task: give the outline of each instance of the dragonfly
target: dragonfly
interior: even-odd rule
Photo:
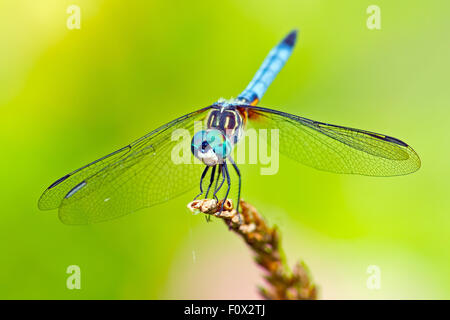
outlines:
[[[101,222],[120,217],[146,207],[151,207],[174,198],[190,190],[200,183],[200,196],[217,198],[220,190],[224,200],[228,197],[231,185],[231,170],[238,176],[238,205],[242,186],[241,172],[232,156],[232,150],[239,142],[244,131],[249,128],[262,129],[277,129],[279,133],[278,151],[299,163],[321,170],[336,173],[375,176],[395,176],[409,174],[419,169],[421,164],[419,156],[408,144],[396,138],[384,134],[316,121],[277,110],[257,106],[270,85],[290,57],[297,39],[297,31],[293,30],[272,49],[244,91],[235,99],[221,99],[208,106],[180,117],[154,130],[128,145],[72,172],[55,181],[44,192],[38,201],[38,207],[43,210],[58,209],[59,219],[66,224],[87,224]],[[203,165],[175,164],[171,155],[178,142],[171,138],[173,133],[182,128],[194,133],[190,146],[191,156]],[[203,123],[204,127],[195,132],[195,122]]]

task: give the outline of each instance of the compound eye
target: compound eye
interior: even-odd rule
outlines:
[[[209,145],[207,141],[203,141],[201,146],[201,150],[204,151],[206,150]]]
[[[208,130],[206,134],[206,141],[212,146],[220,144],[225,140],[225,138],[221,132],[217,130],[211,129],[213,130]]]
[[[231,145],[227,138],[222,143],[215,146],[214,148],[214,152],[219,158],[224,159],[228,157],[231,152]]]
[[[206,138],[206,131],[204,130],[197,132],[194,136],[191,143],[191,150],[194,155],[200,150],[203,151],[205,147],[204,148],[204,143],[206,143],[207,145]]]

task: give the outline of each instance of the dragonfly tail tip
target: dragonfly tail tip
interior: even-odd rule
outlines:
[[[295,45],[297,37],[298,30],[296,29],[294,29],[284,38],[282,42],[292,47]]]

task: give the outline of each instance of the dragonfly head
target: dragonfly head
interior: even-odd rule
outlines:
[[[220,130],[214,129],[208,129],[197,132],[194,136],[192,140],[191,146],[191,150],[194,156],[208,166],[214,166],[218,164],[222,164],[229,155],[232,149],[232,145],[228,139]]]

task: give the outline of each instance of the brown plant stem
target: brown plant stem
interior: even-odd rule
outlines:
[[[317,299],[317,289],[312,280],[306,266],[302,263],[297,263],[291,272],[284,262],[280,241],[280,235],[276,226],[270,228],[255,208],[246,202],[241,200],[240,205],[241,209],[240,218],[233,206],[232,201],[228,199],[225,201],[223,211],[219,216],[215,215],[220,209],[222,202],[208,199],[196,200],[188,204],[188,208],[193,212],[201,212],[207,214],[213,215],[223,220],[228,227],[245,241],[254,254],[256,263],[264,269],[267,283],[266,287],[259,287],[259,292],[265,299],[284,300],[306,300]]]

